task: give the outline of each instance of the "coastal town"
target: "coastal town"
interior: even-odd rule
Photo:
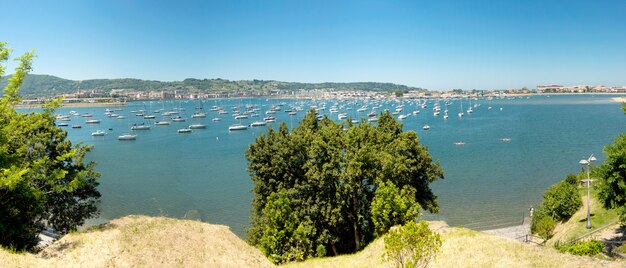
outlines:
[[[159,91],[141,91],[126,89],[98,90],[84,90],[78,89],[73,93],[60,94],[54,98],[63,98],[62,104],[68,106],[86,104],[96,105],[100,104],[115,105],[123,105],[129,101],[164,100],[181,100],[229,98],[261,97],[291,99],[360,99],[401,98],[409,99],[428,98],[488,97],[501,97],[540,94],[626,94],[626,86],[584,85],[569,86],[554,84],[547,85],[538,85],[533,89],[523,88],[519,89],[489,90],[463,90],[459,89],[445,90],[409,90],[390,92],[385,91],[345,90],[339,90],[332,88],[285,90],[268,91],[266,95],[253,94],[244,91],[232,92],[191,92],[187,90]],[[51,98],[22,99],[22,105],[38,105],[46,102]]]

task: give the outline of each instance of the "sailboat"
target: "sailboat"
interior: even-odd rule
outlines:
[[[207,114],[202,111],[203,109],[203,107],[201,106],[197,106],[195,109],[197,110],[192,114],[192,118],[206,118],[207,116]]]
[[[96,130],[96,131],[91,133],[92,136],[103,136],[107,133],[105,132],[100,130]]]

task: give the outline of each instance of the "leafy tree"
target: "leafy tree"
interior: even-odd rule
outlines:
[[[430,262],[434,259],[442,243],[440,235],[430,230],[427,223],[423,220],[418,223],[410,220],[406,225],[390,230],[388,234],[384,237],[385,253],[383,256],[385,259],[394,263],[396,267],[427,267]]]
[[[274,262],[295,260],[315,255],[334,255],[354,252],[366,245],[378,235],[385,233],[389,227],[415,219],[421,206],[435,213],[438,208],[436,197],[429,188],[429,183],[443,177],[443,172],[437,163],[433,162],[426,149],[420,143],[415,132],[402,132],[402,126],[387,112],[380,115],[377,127],[367,123],[342,125],[326,117],[319,121],[314,110],[308,112],[298,126],[290,131],[284,123],[279,126],[278,130],[268,129],[267,133],[261,134],[245,153],[253,183],[252,226],[248,231],[249,243],[265,248],[267,256],[288,256],[281,259],[275,257]],[[288,200],[291,218],[294,222],[287,230],[301,229],[300,239],[308,242],[301,244],[296,253],[291,251],[295,246],[283,247],[263,246],[264,241],[278,237],[273,244],[288,245],[296,232],[288,231],[293,235],[277,236],[269,229],[279,229],[279,225],[273,224],[272,214],[265,211],[276,194]],[[393,207],[387,208],[382,200],[394,200]]]
[[[607,156],[603,164],[596,170],[600,178],[599,191],[598,196],[605,208],[614,208],[626,205],[626,134],[620,134],[615,139],[615,144],[605,146],[604,151],[607,155]]]
[[[569,174],[565,179],[551,186],[544,194],[544,199],[535,212],[531,222],[531,232],[538,234],[545,239],[552,237],[553,231],[558,221],[563,221],[569,219],[582,205],[582,200],[577,190],[578,178],[575,174]]]
[[[85,219],[96,216],[98,212],[97,205],[100,195],[96,188],[99,174],[93,170],[94,162],[84,163],[83,159],[90,147],[79,145],[73,146],[66,138],[68,133],[55,126],[54,108],[60,104],[58,100],[48,103],[40,113],[18,113],[13,106],[20,101],[19,89],[27,73],[32,69],[31,62],[35,52],[31,51],[16,59],[21,62],[9,80],[0,101],[0,245],[20,250],[32,248],[36,243],[37,234],[47,226],[54,227],[59,233],[66,233],[82,225]],[[8,60],[9,49],[5,48],[6,43],[0,42],[0,62]],[[0,78],[3,74],[4,66],[0,70]]]
[[[393,224],[405,224],[406,222],[413,221],[418,217],[420,208],[414,198],[414,189],[407,185],[401,190],[396,187],[391,181],[388,182],[382,182],[378,189],[372,202],[371,212],[373,222],[378,236],[381,235],[391,228]]]
[[[577,178],[575,174],[569,174],[566,179],[550,187],[544,194],[544,199],[541,207],[544,209],[545,213],[557,221],[568,220],[582,205],[582,200],[576,186]]]

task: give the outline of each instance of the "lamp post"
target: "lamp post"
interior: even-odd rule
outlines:
[[[586,227],[587,229],[591,229],[590,212],[590,168],[591,162],[596,160],[592,153],[589,158],[580,160],[579,163],[580,164],[584,166],[587,166],[587,188],[588,192],[587,197],[587,220]]]

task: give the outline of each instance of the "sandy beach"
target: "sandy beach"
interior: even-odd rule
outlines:
[[[626,97],[616,97],[611,99],[613,100],[613,101],[621,103],[626,103]]]

